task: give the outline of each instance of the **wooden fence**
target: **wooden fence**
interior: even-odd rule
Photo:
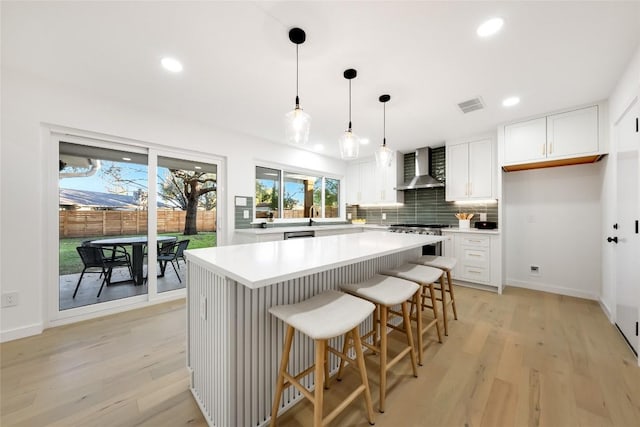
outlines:
[[[105,236],[112,235],[124,235],[143,234],[147,232],[147,211],[81,211],[61,210],[59,214],[59,232],[60,238]],[[184,228],[186,211],[158,211],[157,228],[157,233],[182,232]],[[197,231],[216,231],[216,210],[197,212]]]

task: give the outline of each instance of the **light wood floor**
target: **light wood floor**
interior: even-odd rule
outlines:
[[[392,370],[385,414],[376,413],[376,426],[640,426],[640,368],[614,327],[609,323],[595,302],[507,287],[503,296],[486,292],[457,287],[459,319],[450,323],[450,334],[443,344],[431,343],[426,353],[426,364],[419,368],[419,378],[412,377],[407,363],[396,365]],[[41,335],[0,345],[1,367],[0,422],[1,426],[202,426],[206,424],[188,389],[187,371],[185,367],[185,310],[183,302],[173,302],[113,316],[47,330]],[[333,382],[326,398],[327,407],[334,405],[349,393],[358,373],[348,368],[343,382]],[[309,403],[303,402],[281,417],[280,426],[309,426],[312,412]],[[367,426],[361,402],[356,402],[334,422],[335,426]],[[367,356],[367,364],[375,406],[377,402],[377,365],[375,357]],[[393,332],[390,344],[398,339]]]

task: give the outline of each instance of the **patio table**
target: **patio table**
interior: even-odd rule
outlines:
[[[144,283],[143,264],[144,255],[143,246],[148,243],[148,236],[134,236],[132,237],[125,237],[93,240],[89,242],[89,244],[99,246],[132,246],[132,259],[133,281],[134,285],[141,285]],[[158,243],[170,241],[176,241],[176,237],[170,236],[158,236],[157,241]]]

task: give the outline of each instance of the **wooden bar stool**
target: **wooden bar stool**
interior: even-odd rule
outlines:
[[[416,264],[428,266],[443,270],[447,277],[447,287],[440,285],[436,285],[436,290],[440,290],[441,296],[440,301],[442,302],[443,316],[445,335],[448,335],[448,317],[447,313],[448,307],[451,304],[453,311],[455,321],[458,319],[452,280],[451,277],[451,272],[453,268],[455,268],[457,261],[455,258],[441,256],[425,255],[411,262]],[[449,293],[449,301],[446,300],[446,294]]]
[[[383,274],[407,280],[414,282],[420,285],[420,296],[416,304],[416,316],[413,315],[413,303],[412,306],[410,319],[416,321],[417,330],[418,352],[418,363],[422,366],[423,342],[423,336],[430,329],[435,326],[438,338],[438,342],[442,343],[442,338],[440,328],[434,282],[441,280],[443,275],[441,270],[435,268],[414,264],[407,263],[393,269],[386,270],[381,273]],[[425,325],[423,323],[423,314],[425,309],[431,309],[435,318]],[[429,295],[424,294],[427,288],[429,291]],[[427,302],[428,297],[430,300],[430,306]]]
[[[271,426],[275,426],[282,393],[286,388],[293,385],[314,404],[314,416],[313,427],[319,427],[329,423],[357,397],[364,392],[369,424],[374,424],[374,415],[362,348],[360,341],[358,327],[374,310],[375,306],[369,302],[341,292],[329,290],[296,304],[274,306],[269,309],[270,313],[287,324],[287,330],[271,414]],[[329,373],[327,355],[329,351],[344,359],[352,360],[346,355],[328,346],[328,339],[345,334],[345,342],[349,334],[355,343],[356,362],[360,372],[362,384],[328,415],[323,418],[323,385],[328,385]],[[315,364],[294,376],[287,371],[289,359],[294,333],[296,329],[313,339],[315,344]],[[300,383],[300,379],[312,373],[315,375],[315,388],[313,393]]]
[[[418,303],[420,294],[420,286],[410,281],[388,276],[376,274],[371,278],[362,282],[342,285],[341,289],[347,292],[372,302],[376,304],[376,313],[372,330],[361,337],[361,344],[380,355],[380,390],[379,411],[384,413],[385,405],[387,371],[404,357],[409,354],[414,376],[417,377],[416,355],[413,340],[409,315],[408,300],[413,299]],[[391,361],[387,361],[387,327],[404,331],[407,337],[407,346],[396,356]],[[390,310],[391,307],[400,303],[402,307],[403,329],[388,323]],[[337,378],[341,379],[341,374],[345,363],[343,358]],[[373,335],[373,345],[365,341]],[[343,353],[347,353],[348,343],[346,339]],[[378,348],[378,335],[380,339],[380,344]],[[355,343],[356,349],[359,344]]]

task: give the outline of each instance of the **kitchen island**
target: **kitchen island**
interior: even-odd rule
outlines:
[[[219,247],[186,251],[187,265],[187,297],[188,325],[187,362],[191,373],[191,390],[209,424],[213,426],[260,426],[268,423],[284,334],[284,325],[267,313],[270,306],[298,302],[328,289],[338,289],[340,284],[364,280],[383,269],[392,268],[419,256],[422,246],[445,240],[443,236],[392,233],[377,231],[372,232]],[[296,334],[290,362],[295,371],[301,371],[313,363],[313,341]],[[288,408],[303,397],[297,390],[290,388],[283,395],[281,410]],[[333,354],[330,358],[330,370],[338,369],[338,360]],[[311,375],[301,382],[309,387],[313,384]],[[332,344],[339,347],[342,337],[332,340]],[[363,328],[372,326],[370,318]]]

